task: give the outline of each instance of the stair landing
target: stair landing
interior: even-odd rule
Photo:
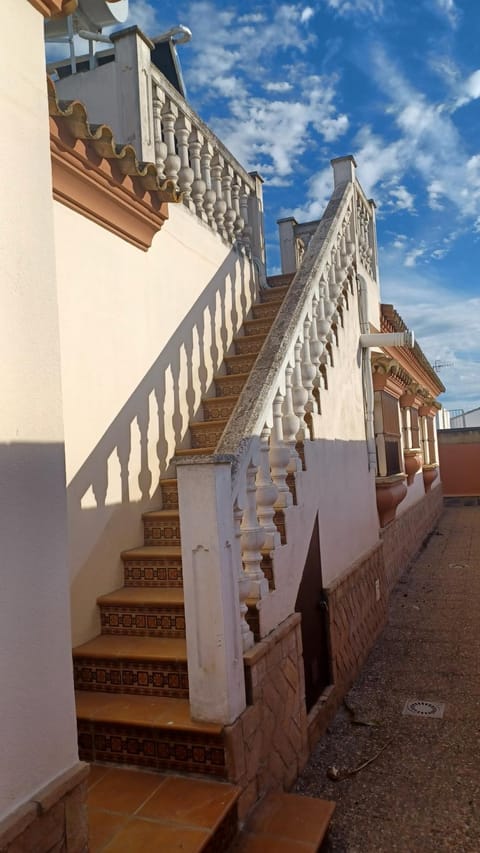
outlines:
[[[318,853],[322,848],[335,807],[334,802],[287,793],[272,792],[266,795],[250,815],[245,828],[232,847],[230,853]]]
[[[88,808],[90,838],[89,843],[90,853],[141,853],[158,850],[187,853],[223,853],[232,841],[237,831],[237,801],[241,790],[233,785],[219,782],[158,774],[139,770],[114,768],[93,764],[89,779]]]

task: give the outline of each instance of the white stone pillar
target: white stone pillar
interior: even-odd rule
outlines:
[[[191,715],[194,719],[231,724],[246,707],[239,589],[239,568],[236,564],[235,530],[233,514],[230,463],[179,463],[177,469],[180,516],[182,520],[182,556]]]
[[[282,273],[295,273],[297,269],[297,262],[295,246],[295,227],[297,223],[293,216],[277,220],[279,232],[279,237]]]
[[[264,223],[263,194],[262,186],[264,181],[256,171],[249,174],[255,181],[255,192],[250,194],[248,200],[248,222],[252,229],[251,236],[251,243],[252,255],[258,259],[265,268],[266,261]]]
[[[112,34],[111,39],[115,46],[115,64],[116,99],[119,111],[118,124],[119,142],[133,144],[139,159],[148,162],[155,162],[155,150],[153,126],[153,98],[151,72],[151,52],[153,44],[138,27],[134,26]]]

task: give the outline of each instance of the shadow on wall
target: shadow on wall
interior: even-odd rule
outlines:
[[[163,346],[157,358],[68,485],[69,542],[72,583],[72,615],[74,642],[80,642],[97,632],[99,625],[95,602],[97,596],[123,584],[120,550],[142,543],[141,512],[160,505],[159,478],[169,473],[170,461],[176,449],[185,445],[189,421],[193,420],[200,407],[201,397],[209,392],[214,374],[219,370],[224,355],[242,324],[254,295],[255,286],[248,261],[232,251],[170,339]]]

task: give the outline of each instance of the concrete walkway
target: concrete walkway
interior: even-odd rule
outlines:
[[[392,596],[388,625],[375,646],[360,677],[347,697],[354,714],[342,706],[326,736],[320,741],[296,786],[298,792],[336,801],[337,805],[326,850],[336,853],[465,853],[480,853],[480,507],[446,508],[437,529],[411,568],[404,574]],[[354,769],[374,755],[387,743],[385,750],[367,767],[339,782],[327,778],[327,768]],[[431,706],[427,704],[414,707],[427,713],[422,716],[403,715],[407,699],[444,704],[443,717],[430,717]],[[374,726],[356,725],[353,720],[376,722]]]

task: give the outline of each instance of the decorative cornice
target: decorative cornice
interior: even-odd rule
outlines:
[[[84,105],[79,102],[58,102],[53,82],[48,78],[53,192],[54,198],[143,250],[147,250],[168,216],[168,202],[178,202],[182,198],[171,181],[160,182],[155,164],[140,164],[131,145],[117,146],[112,131],[107,125],[89,125]]]
[[[405,348],[395,349],[395,356],[410,375],[412,379],[418,381],[429,389],[429,392],[433,397],[445,391],[445,387],[434,370],[418,344],[416,342],[412,351]],[[392,304],[381,304],[381,332],[398,332],[407,331],[408,328]]]
[[[78,3],[78,0],[29,0],[32,6],[46,18],[59,17],[65,16],[73,13],[77,7]]]

